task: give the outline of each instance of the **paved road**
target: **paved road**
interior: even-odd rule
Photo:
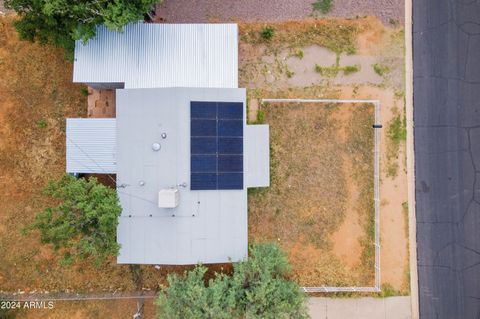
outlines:
[[[480,318],[480,179],[480,124],[480,2],[475,0],[414,0],[413,4],[414,38],[414,103],[417,219],[417,233],[420,312],[421,319],[437,318],[454,319]]]

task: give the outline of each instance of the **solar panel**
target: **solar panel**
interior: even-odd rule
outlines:
[[[243,189],[243,103],[239,102],[203,102],[191,101],[191,190],[220,190]]]

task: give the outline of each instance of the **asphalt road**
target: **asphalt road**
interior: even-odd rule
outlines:
[[[413,50],[414,58],[414,103],[417,235],[420,311],[421,319],[435,318],[458,319],[480,318],[480,0],[413,0],[414,40]]]

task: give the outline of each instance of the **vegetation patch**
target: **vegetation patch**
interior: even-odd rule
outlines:
[[[265,190],[249,192],[249,237],[251,242],[264,241],[277,241],[287,252],[293,267],[293,275],[297,282],[304,286],[329,285],[337,286],[361,284],[365,285],[372,284],[374,255],[370,252],[373,247],[369,229],[373,229],[373,131],[372,127],[373,109],[371,105],[362,106],[345,104],[326,105],[321,103],[286,103],[278,104],[271,103],[262,105],[266,123],[270,125],[271,161],[271,187]],[[347,201],[353,201],[350,194],[345,191],[347,180],[362,192],[361,197],[366,199],[355,206],[359,211],[366,234],[360,236],[364,243],[363,250],[368,250],[353,268],[348,267],[337,258],[332,250],[331,236],[344,221]],[[355,177],[346,176],[344,168],[346,158],[354,164]]]
[[[360,71],[361,66],[357,64],[353,65],[343,66],[339,66],[338,64],[329,66],[323,66],[316,64],[315,67],[315,71],[323,76],[328,77],[333,77],[337,76],[339,72],[343,72],[344,75],[349,75]]]
[[[399,164],[398,163],[398,159],[401,145],[405,143],[407,134],[406,127],[406,118],[404,114],[401,114],[397,107],[393,108],[394,115],[392,119],[388,124],[387,133],[388,140],[387,147],[387,166],[386,164],[387,173],[386,171],[388,177],[396,177],[398,173]]]
[[[319,11],[324,14],[326,14],[330,12],[332,8],[332,0],[318,0],[312,4],[313,8],[315,11]]]
[[[274,35],[274,29],[272,27],[268,26],[267,26],[263,28],[261,32],[261,37],[266,40],[270,40]]]
[[[372,65],[373,68],[375,73],[378,75],[383,77],[383,76],[387,75],[390,71],[390,67],[387,65],[382,64],[378,63],[376,63]]]
[[[197,266],[193,270],[185,272],[183,276],[173,275],[168,276],[169,286],[162,291],[156,303],[158,308],[158,318],[174,319],[179,318],[217,319],[246,318],[258,319],[269,318],[293,318],[297,319],[308,318],[306,303],[306,295],[301,291],[299,286],[287,278],[290,271],[290,266],[285,255],[281,251],[277,244],[258,244],[252,246],[250,250],[250,257],[246,260],[233,264],[233,275],[217,274],[205,284],[205,275],[207,268],[203,266]]]
[[[356,51],[356,36],[368,25],[367,21],[364,22],[360,19],[356,20],[337,19],[333,20],[323,20],[291,21],[293,22],[271,24],[271,28],[275,29],[275,36],[270,37],[269,46],[269,50],[275,51],[284,48],[297,48],[315,44],[326,48],[339,54],[343,52],[351,54]],[[263,43],[265,40],[262,35],[262,30],[266,27],[262,24],[258,23],[239,23],[240,33],[240,38],[244,43],[259,44]]]

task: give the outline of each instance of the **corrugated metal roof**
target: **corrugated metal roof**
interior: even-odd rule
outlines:
[[[79,118],[73,119],[67,119],[66,132],[66,169],[67,173],[89,173],[112,174],[116,173],[116,119],[110,119],[101,118],[91,119]]]
[[[245,140],[246,167],[245,171],[246,187],[270,187],[270,160],[269,137],[269,125],[246,125]]]
[[[122,33],[107,30],[104,26],[98,28],[96,37],[85,44],[77,40],[75,51],[74,74],[73,78],[74,82],[90,83],[125,83],[125,88],[186,87],[238,88],[238,29],[236,24],[153,24],[135,23],[125,27]]]

